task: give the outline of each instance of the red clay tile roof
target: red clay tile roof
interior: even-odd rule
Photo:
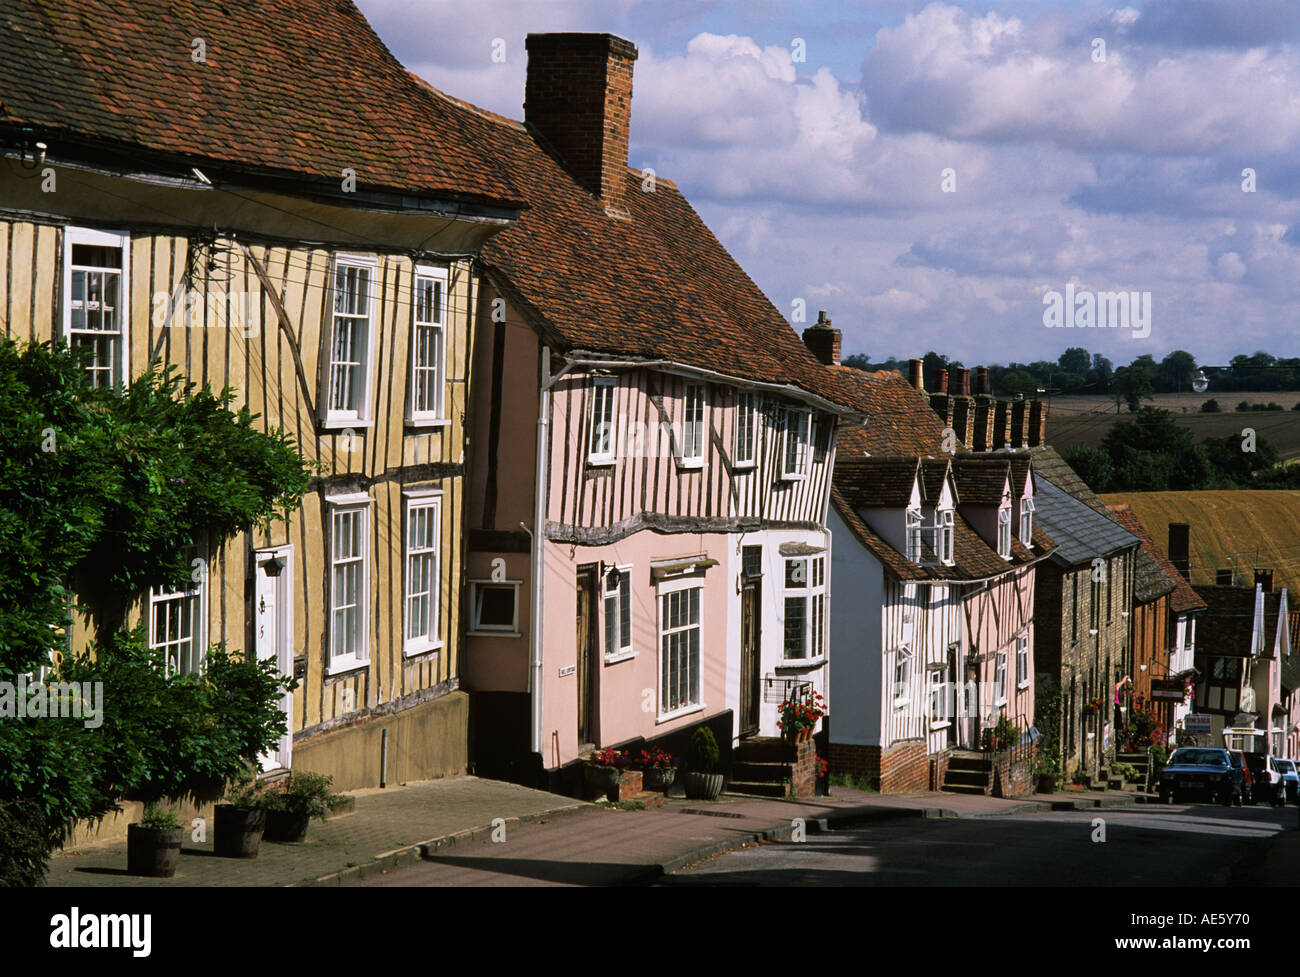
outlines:
[[[855,403],[869,415],[865,426],[840,425],[836,456],[868,454],[938,456],[942,453],[944,426],[924,396],[895,371],[864,372],[850,367],[841,366],[827,368],[853,391]]]
[[[852,506],[859,508],[905,508],[910,504],[921,461],[914,457],[882,456],[867,457],[837,457],[833,479],[835,487]]]
[[[957,456],[953,464],[955,477],[965,503],[987,506],[1001,506],[1008,480],[1012,477],[1011,465],[1006,457],[993,458]],[[1017,499],[1020,495],[1013,490],[1012,497]]]
[[[629,167],[624,176],[630,220],[609,217],[602,203],[577,183],[525,125],[478,109],[425,85],[446,106],[487,126],[475,148],[502,161],[528,206],[518,223],[490,238],[482,254],[493,281],[558,348],[604,355],[666,360],[742,379],[795,386],[839,405],[861,409],[858,391],[816,360],[786,320],[724,248],[671,180],[658,176],[652,193],[642,190],[643,174]]]
[[[1251,650],[1255,603],[1254,587],[1199,585],[1194,590],[1204,601],[1208,610],[1198,619],[1196,633],[1197,656],[1224,656],[1247,657]],[[1280,593],[1265,593],[1265,643],[1260,653],[1264,657],[1271,657],[1276,636],[1280,598]]]
[[[358,189],[380,188],[441,197],[507,203],[521,199],[499,162],[485,151],[469,113],[452,111],[413,80],[347,0],[0,0],[0,100],[0,126],[33,126],[56,156],[73,146],[229,168],[269,176],[316,179],[339,188],[344,167],[356,169]],[[191,41],[204,41],[206,63],[193,62]]]
[[[1148,602],[1166,594],[1170,594],[1170,607],[1176,614],[1205,609],[1206,605],[1187,579],[1183,577],[1130,506],[1123,504],[1106,506],[1114,518],[1125,528],[1141,540],[1141,550],[1155,566],[1156,571],[1163,580],[1154,579],[1142,560],[1138,561],[1135,583],[1135,595],[1141,602]]]

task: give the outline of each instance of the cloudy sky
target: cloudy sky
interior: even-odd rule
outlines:
[[[606,31],[637,43],[630,162],[675,180],[717,235],[788,318],[801,298],[810,314],[825,308],[844,333],[845,353],[907,357],[935,349],[968,364],[1051,358],[1077,344],[1121,362],[1185,347],[1207,365],[1262,348],[1277,355],[1300,356],[1300,5],[1292,0],[1148,0],[1131,6],[1064,2],[714,2],[698,0],[358,0],[379,33],[402,62],[441,89],[511,117],[521,118],[528,31]],[[1050,329],[1044,326],[1044,294],[1069,284],[1079,293],[1124,290],[1151,293],[1151,329]],[[505,63],[491,58],[497,38],[505,40]]]

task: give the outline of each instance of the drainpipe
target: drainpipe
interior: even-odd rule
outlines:
[[[531,749],[540,755],[542,751],[542,704],[541,700],[543,656],[541,636],[542,606],[544,597],[545,501],[548,478],[549,417],[551,377],[549,347],[543,344],[541,351],[541,378],[538,410],[534,528],[530,534],[532,541],[532,590],[530,612],[530,637],[532,656],[530,676],[530,693],[532,713]]]

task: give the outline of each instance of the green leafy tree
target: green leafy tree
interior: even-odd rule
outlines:
[[[306,490],[309,468],[283,430],[263,433],[248,410],[230,411],[234,393],[186,385],[173,371],[154,369],[135,379],[129,391],[86,386],[85,353],[47,344],[24,346],[5,340],[0,347],[0,495],[0,678],[11,683],[49,662],[51,649],[68,627],[74,595],[94,623],[97,637],[89,648],[65,647],[57,681],[102,683],[104,716],[96,727],[75,719],[6,719],[0,723],[0,827],[15,818],[28,819],[29,836],[42,838],[43,850],[12,853],[0,845],[0,878],[23,876],[34,864],[41,867],[71,821],[105,815],[127,796],[180,796],[228,777],[275,742],[285,729],[276,703],[294,680],[278,678],[270,662],[259,664],[219,648],[209,651],[207,672],[200,676],[168,675],[159,654],[147,650],[141,629],[123,635],[128,608],[151,585],[178,586],[191,577],[185,549],[200,541],[219,543],[246,529],[288,518]]]
[[[1067,349],[1058,359],[1058,364],[1063,371],[1069,374],[1082,377],[1086,376],[1092,363],[1092,358],[1086,349],[1075,347]]]
[[[1155,391],[1154,380],[1154,371],[1144,363],[1135,360],[1133,364],[1117,369],[1114,376],[1114,391],[1127,405],[1130,412],[1135,413],[1139,410],[1143,399],[1149,399]]]
[[[1158,366],[1157,375],[1157,386],[1161,392],[1174,392],[1191,389],[1191,384],[1197,370],[1196,358],[1189,352],[1182,350],[1174,350],[1165,356]]]

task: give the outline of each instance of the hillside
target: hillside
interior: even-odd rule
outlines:
[[[1167,545],[1169,522],[1190,523],[1192,578],[1193,584],[1214,583],[1214,569],[1233,568],[1246,574],[1237,581],[1248,579],[1258,557],[1258,566],[1274,568],[1274,588],[1287,587],[1291,595],[1300,590],[1300,491],[1190,491],[1143,493],[1113,493],[1100,496],[1107,504],[1128,503],[1162,548]]]
[[[1300,458],[1300,412],[1291,409],[1300,399],[1300,395],[1293,392],[1233,393],[1214,394],[1224,409],[1223,413],[1205,414],[1199,412],[1200,406],[1211,394],[1160,394],[1142,403],[1174,412],[1177,421],[1191,430],[1197,441],[1210,437],[1240,436],[1243,428],[1250,427],[1277,446],[1284,462]],[[1050,443],[1063,450],[1074,444],[1099,444],[1115,422],[1133,418],[1126,409],[1116,412],[1113,398],[1101,396],[1068,396],[1053,398],[1048,421],[1048,432]],[[1237,412],[1232,409],[1242,400],[1253,402],[1276,402],[1288,409],[1274,412]]]

